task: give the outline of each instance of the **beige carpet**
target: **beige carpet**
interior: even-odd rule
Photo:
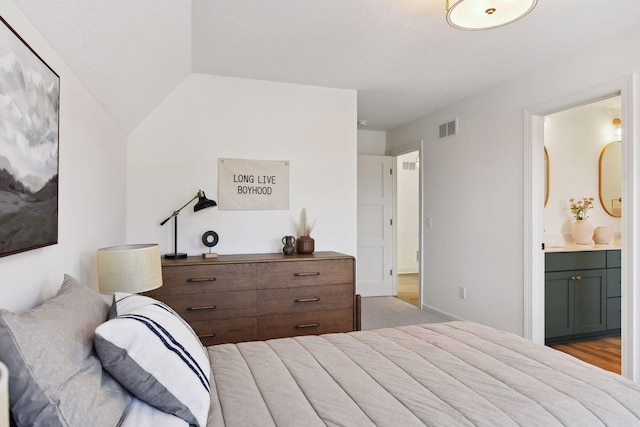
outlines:
[[[444,322],[450,320],[445,318],[418,308],[394,297],[363,297],[361,300],[361,312],[362,330],[369,330],[382,328],[425,323],[433,323]]]

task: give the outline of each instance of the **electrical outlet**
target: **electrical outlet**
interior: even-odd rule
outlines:
[[[427,219],[427,228],[432,228],[432,219],[433,218],[429,217]]]
[[[466,299],[467,296],[466,287],[460,286],[459,289],[459,295],[461,299]]]

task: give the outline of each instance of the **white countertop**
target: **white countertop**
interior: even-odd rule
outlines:
[[[558,244],[545,244],[545,252],[567,252],[586,251],[609,250],[621,249],[621,240],[615,240],[608,244],[587,244],[589,245],[576,244],[572,242],[568,243]]]

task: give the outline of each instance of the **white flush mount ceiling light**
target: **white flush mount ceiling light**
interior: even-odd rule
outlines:
[[[484,30],[499,27],[515,21],[525,16],[533,10],[537,4],[537,0],[447,0],[447,22],[453,27],[464,30]]]

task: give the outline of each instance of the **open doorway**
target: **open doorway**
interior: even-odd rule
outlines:
[[[567,109],[544,117],[544,140],[546,176],[544,218],[545,266],[545,341],[547,345],[574,356],[586,362],[616,373],[621,374],[621,289],[622,215],[621,96],[617,95],[603,100]],[[577,233],[579,227],[585,228],[584,237]]]
[[[420,308],[420,262],[419,244],[420,238],[420,211],[419,204],[420,200],[419,169],[419,151],[412,151],[395,157],[396,165],[395,193],[396,197],[396,255],[397,277],[397,298],[419,308]]]
[[[633,77],[629,75],[621,78],[577,91],[537,105],[525,108],[524,113],[525,150],[524,173],[525,186],[523,235],[524,239],[524,336],[540,344],[545,342],[545,280],[544,213],[543,209],[544,189],[544,117],[562,111],[578,106],[612,97],[621,94],[621,129],[626,143],[622,145],[622,172],[623,176],[622,189],[622,215],[621,238],[626,249],[621,253],[621,323],[622,351],[622,375],[636,381],[640,376],[640,361],[636,356],[639,329],[634,324],[635,311],[640,307],[635,298],[634,279],[637,271],[633,261],[636,243],[634,230],[639,222],[634,214],[635,194],[633,171],[637,169],[637,160],[634,155],[634,146],[637,142],[634,129]]]

